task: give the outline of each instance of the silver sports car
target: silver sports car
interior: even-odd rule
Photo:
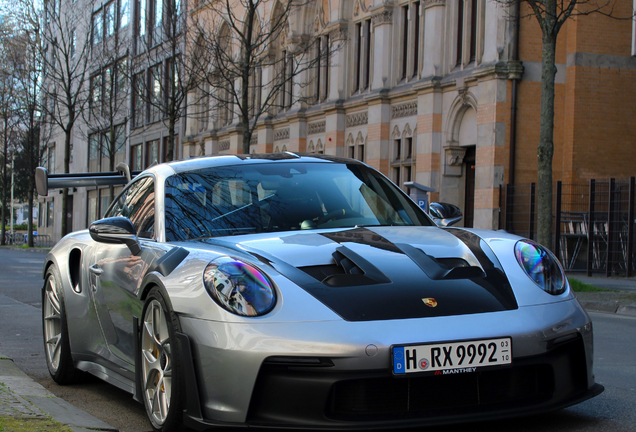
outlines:
[[[43,168],[37,172],[38,192],[46,195],[49,188],[128,183],[100,220],[85,230],[68,234],[47,255],[44,269],[43,306],[44,345],[50,373],[57,383],[71,383],[86,371],[132,393],[142,403],[155,430],[178,430],[184,425],[200,431],[217,426],[297,427],[326,429],[385,428],[450,423],[524,415],[563,408],[595,396],[604,389],[594,381],[592,324],[572,292],[557,260],[545,246],[499,231],[438,227],[410,198],[380,173],[358,161],[324,156],[285,154],[220,156],[157,165],[133,176],[123,164],[119,173],[48,175]]]

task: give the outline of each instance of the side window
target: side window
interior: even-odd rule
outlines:
[[[121,216],[129,218],[133,224],[139,237],[146,238],[154,238],[154,179],[151,177],[146,177],[136,182],[129,187],[118,197],[117,201],[106,217]]]
[[[129,218],[132,222],[137,232],[137,235],[142,238],[154,238],[155,234],[154,230],[155,214],[154,202],[155,198],[154,193],[154,179],[148,177],[148,180],[138,191],[135,202],[130,204],[128,207],[130,210]]]
[[[117,197],[116,201],[106,214],[104,216],[105,218],[119,216],[129,217],[129,211],[126,206],[130,204],[131,198],[137,195],[139,189],[144,187],[147,182],[150,178],[143,178],[145,179],[135,180],[129,187],[125,188],[121,194]]]

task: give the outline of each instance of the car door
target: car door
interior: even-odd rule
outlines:
[[[163,254],[163,248],[155,242],[155,197],[154,179],[151,175],[136,180],[122,192],[107,214],[107,217],[121,216],[128,217],[135,228],[142,249],[140,255],[133,255],[125,244],[111,244],[99,243],[91,257],[90,268],[93,301],[108,350],[102,357],[121,365],[121,361],[130,364],[134,364],[133,340],[133,317],[141,317],[143,304],[137,299],[142,280],[148,269],[158,257]]]

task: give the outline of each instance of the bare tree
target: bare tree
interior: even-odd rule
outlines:
[[[16,22],[16,55],[10,65],[16,73],[16,88],[18,92],[18,117],[21,137],[20,144],[16,158],[16,181],[28,204],[28,232],[27,243],[29,247],[33,247],[33,224],[32,217],[34,208],[35,188],[35,169],[39,165],[43,155],[43,149],[40,145],[41,138],[40,131],[41,109],[40,89],[42,68],[41,31],[42,16],[37,9],[20,9],[11,16]]]
[[[619,19],[629,19],[633,17],[614,17],[614,5],[617,0],[497,0],[511,7],[513,18],[518,21],[524,14],[521,5],[526,4],[531,11],[528,15],[532,16],[537,20],[542,33],[541,97],[540,106],[540,138],[537,149],[538,167],[537,202],[537,226],[538,242],[544,245],[551,246],[553,241],[552,234],[552,209],[553,194],[552,165],[554,150],[554,114],[557,40],[560,31],[568,20],[577,16],[600,14]]]
[[[242,129],[242,152],[248,154],[251,139],[260,118],[273,116],[299,102],[306,104],[323,100],[326,96],[326,72],[331,54],[336,48],[330,46],[328,37],[290,36],[289,18],[294,14],[298,14],[313,2],[298,0],[281,1],[267,0],[221,0],[205,4],[196,14],[189,48],[196,54],[192,57],[198,64],[196,70],[203,72],[199,94],[206,96],[198,98],[207,103],[208,99],[216,105],[216,116],[217,128],[231,124],[236,112],[239,125]],[[320,70],[325,71],[321,80]],[[314,88],[312,92],[304,90]]]
[[[136,55],[132,67],[133,127],[150,127],[160,121],[167,127],[166,160],[173,160],[176,156],[176,132],[179,122],[187,116],[188,94],[197,87],[200,74],[195,72],[198,63],[192,59],[186,49],[186,42],[188,31],[185,20],[185,4],[180,0],[168,0],[157,2],[152,16],[147,16],[147,2],[143,1],[140,7],[138,30],[135,43]]]
[[[60,11],[60,0],[45,0],[43,13],[44,17],[41,34],[41,42],[43,66],[41,96],[45,102],[42,106],[43,112],[43,131],[47,128],[58,128],[64,135],[64,151],[63,172],[68,173],[70,169],[71,146],[73,130],[88,100],[87,76],[89,68],[90,53],[94,27],[91,22],[93,2],[89,1],[75,5]],[[61,232],[64,237],[70,230],[67,225],[68,203],[68,189],[63,189]],[[38,15],[37,3],[26,0],[18,0],[24,3],[24,8],[32,10],[32,15]]]
[[[93,66],[89,71],[89,94],[88,109],[82,110],[82,116],[88,128],[81,130],[89,144],[89,160],[97,159],[99,165],[88,169],[114,171],[117,163],[117,155],[123,162],[125,158],[124,153],[127,135],[127,124],[130,118],[129,105],[130,62],[129,57],[129,39],[127,27],[129,25],[127,11],[116,12],[117,2],[111,2],[97,14],[104,15],[103,37],[92,41],[91,60]],[[114,187],[110,186],[110,196],[113,197]],[[107,166],[103,167],[103,159],[107,159]]]
[[[8,204],[7,197],[11,184],[9,167],[15,151],[15,143],[18,109],[18,97],[16,87],[17,76],[14,65],[19,55],[19,51],[15,35],[15,22],[5,20],[0,27],[0,120],[2,120],[2,128],[0,132],[2,136],[2,152],[0,159],[2,166],[0,182],[2,189],[0,219],[1,228],[0,237],[0,243],[5,244],[6,225]],[[9,215],[10,219],[14,215]]]

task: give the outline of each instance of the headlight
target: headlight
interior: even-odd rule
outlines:
[[[235,314],[243,316],[258,316],[266,314],[274,307],[276,300],[273,284],[265,274],[253,266],[241,261],[228,257],[221,257],[209,263],[203,275],[205,287],[216,302],[225,309]]]
[[[562,268],[552,253],[546,248],[536,243],[523,240],[517,242],[515,246],[515,255],[519,263],[529,277],[540,287],[545,291],[551,294],[556,295],[562,294],[566,290],[565,277]]]

